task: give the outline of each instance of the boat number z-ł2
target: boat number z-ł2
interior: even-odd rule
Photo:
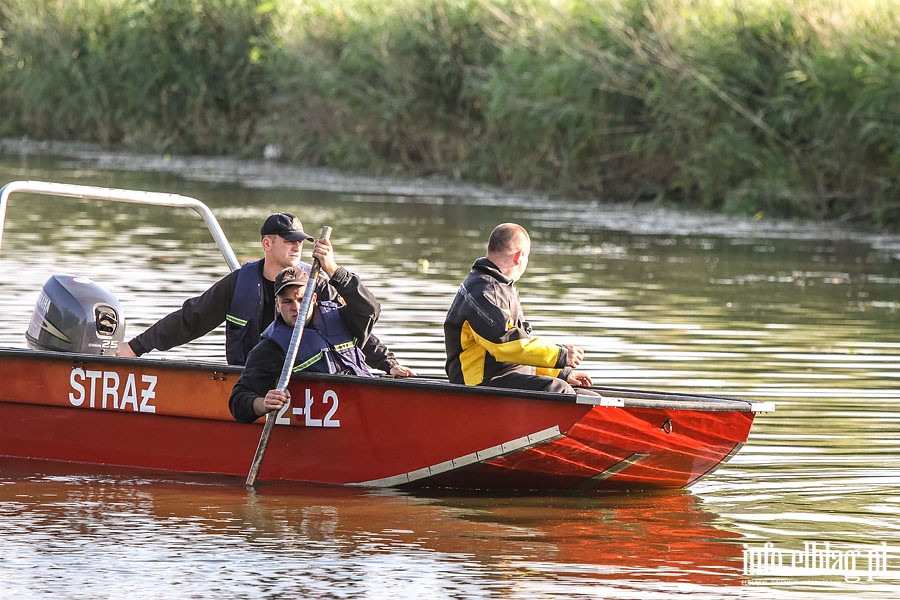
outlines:
[[[288,411],[298,418],[305,418],[304,424],[308,427],[340,427],[340,420],[335,418],[339,404],[338,396],[333,390],[326,390],[323,394],[321,401],[316,401],[310,390],[306,388],[304,406],[291,407],[291,402],[286,403],[278,412],[276,424],[283,425],[290,425],[291,421],[288,415]],[[324,411],[324,416],[320,418],[313,418],[313,412],[320,416]]]
[[[72,390],[67,398],[72,405],[78,407],[84,405],[87,400],[87,407],[94,408],[129,410],[135,412],[156,413],[156,408],[153,402],[156,398],[155,391],[158,377],[149,375],[141,375],[139,382],[134,374],[130,373],[123,380],[117,372],[85,370],[79,367],[71,370],[70,383]]]

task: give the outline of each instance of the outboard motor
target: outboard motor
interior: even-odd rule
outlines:
[[[31,349],[104,355],[114,355],[118,344],[124,339],[125,322],[118,299],[104,288],[88,278],[69,275],[56,274],[51,276],[44,285],[25,336]]]

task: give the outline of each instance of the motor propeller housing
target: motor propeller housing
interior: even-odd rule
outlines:
[[[33,312],[31,321],[26,332],[26,339],[31,349],[103,355],[114,355],[118,344],[125,338],[125,322],[119,301],[113,294],[87,277],[59,274],[50,276],[44,285]]]

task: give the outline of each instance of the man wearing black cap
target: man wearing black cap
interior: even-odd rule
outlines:
[[[303,241],[314,241],[313,237],[304,232],[301,221],[294,215],[287,213],[276,213],[267,218],[260,230],[264,258],[247,262],[220,280],[199,296],[187,299],[181,308],[164,317],[127,343],[118,345],[117,356],[136,357],[152,350],[168,350],[203,336],[225,321],[226,327],[226,359],[229,364],[243,365],[263,330],[273,321],[275,314],[274,278],[286,268],[298,266],[309,272],[310,266],[300,261]],[[393,354],[373,334],[366,341],[364,352],[369,365],[385,372],[400,376],[415,376],[414,372],[398,363]],[[327,282],[316,281],[318,299],[336,301],[339,297],[337,290]]]
[[[274,322],[262,333],[260,341],[251,351],[242,374],[234,386],[229,401],[229,407],[235,420],[248,424],[272,410],[278,410],[291,399],[289,393],[276,387],[290,344],[297,318],[306,318],[292,372],[305,371],[348,374],[366,377],[370,376],[361,348],[363,341],[368,337],[381,309],[378,302],[357,276],[335,263],[328,240],[318,240],[312,255],[319,260],[321,267],[347,304],[325,301],[317,304],[315,294],[310,312],[303,317],[299,314],[309,277],[306,271],[298,267],[289,267],[275,277],[275,303],[277,314]]]

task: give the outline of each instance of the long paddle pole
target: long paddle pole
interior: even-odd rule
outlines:
[[[313,296],[315,292],[317,277],[321,267],[317,259],[313,259],[310,275],[285,358],[277,386],[278,389],[283,391],[287,389],[296,356],[303,333]],[[245,484],[250,487],[254,486],[260,469],[277,416],[277,411],[272,410],[267,413],[263,430]],[[324,226],[320,237],[325,240],[330,239],[332,227]]]

